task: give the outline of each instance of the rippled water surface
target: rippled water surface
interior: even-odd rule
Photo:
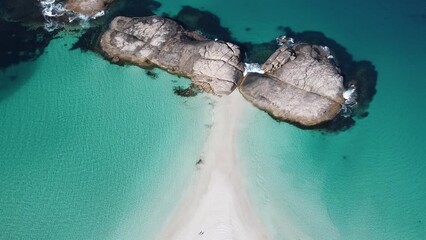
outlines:
[[[396,1],[319,1],[225,0],[135,1],[128,0],[120,14],[135,16],[153,11],[175,17],[185,4],[201,11],[207,18],[206,34],[218,35],[241,42],[261,43],[270,41],[282,34],[285,26],[297,33],[316,31],[339,44],[354,61],[369,61],[377,73],[376,92],[364,116],[350,130],[334,133],[302,130],[285,123],[278,123],[252,106],[238,130],[238,149],[253,205],[275,239],[291,239],[295,236],[306,239],[426,239],[426,166],[425,157],[426,113],[421,110],[426,101],[422,92],[426,88],[423,44],[426,40],[426,3],[420,0]],[[25,51],[2,51],[14,57],[13,61],[2,61],[0,73],[0,239],[119,239],[153,239],[190,178],[206,137],[210,109],[209,101],[203,94],[191,99],[173,95],[173,86],[189,84],[186,80],[155,70],[158,76],[155,80],[138,67],[112,65],[93,52],[68,51],[76,37],[72,33],[50,41],[40,38],[37,47],[25,45],[25,41],[16,41],[16,46],[24,46]],[[226,29],[217,29],[212,16]],[[20,39],[33,37],[20,35]]]

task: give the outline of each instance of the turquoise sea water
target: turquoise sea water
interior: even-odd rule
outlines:
[[[186,80],[155,70],[159,75],[157,80],[149,77],[138,67],[112,65],[94,53],[68,50],[75,38],[65,37],[51,42],[45,54],[37,60],[12,67],[1,73],[3,77],[15,75],[21,85],[13,88],[2,89],[0,105],[1,118],[0,160],[0,239],[134,239],[136,235],[141,239],[152,239],[155,231],[159,231],[188,180],[187,175],[193,171],[204,142],[209,106],[203,96],[186,99],[173,94],[173,86],[188,84]]]
[[[0,72],[1,77],[13,77],[18,84],[0,91],[0,239],[153,239],[189,179],[202,148],[208,125],[209,105],[203,95],[193,98],[181,98],[172,93],[173,86],[188,82],[158,70],[158,79],[150,79],[141,68],[111,65],[96,54],[67,50],[75,38],[65,37],[51,42],[45,53],[34,62],[23,63]],[[182,0],[178,1],[161,1],[162,6],[157,12],[175,15],[183,4],[210,11],[219,17],[223,26],[228,27],[237,40],[257,42],[269,41],[281,34],[277,26],[288,26],[298,32],[309,30],[320,31],[344,46],[356,60],[369,60],[374,64],[378,73],[377,92],[368,110],[370,114],[348,131],[332,134],[301,130],[289,124],[276,122],[259,110],[252,107],[239,128],[239,156],[242,160],[251,198],[257,211],[275,239],[287,239],[293,233],[302,235],[304,239],[426,239],[426,151],[424,138],[426,134],[423,90],[426,86],[425,52],[422,45],[426,40],[426,2],[417,0],[401,1],[302,1]]]
[[[185,1],[163,3],[165,11],[172,12],[181,3],[210,11],[219,16],[223,25],[229,28],[235,37],[242,41],[268,41],[280,34],[276,26],[288,26],[298,32],[312,30],[322,32],[342,45],[352,54],[355,60],[369,60],[374,64],[378,73],[377,93],[368,110],[370,114],[367,118],[357,121],[356,126],[346,132],[331,134],[300,130],[290,125],[273,121],[268,115],[253,108],[240,128],[240,157],[245,163],[246,175],[253,201],[267,226],[277,239],[290,239],[289,234],[303,232],[305,238],[318,239],[426,239],[426,150],[424,137],[426,133],[426,113],[421,110],[425,102],[423,91],[426,87],[425,50],[421,46],[426,40],[426,3],[421,1],[322,1],[265,1]]]
[[[253,109],[240,129],[240,157],[246,161],[247,180],[250,186],[250,191],[259,212],[277,239],[286,239],[286,232],[304,232],[312,239],[426,239],[426,183],[425,112],[421,110],[425,102],[423,91],[426,86],[425,51],[421,46],[426,40],[426,23],[425,19],[426,5],[424,1],[356,1],[324,1],[320,3],[311,1],[255,1],[244,4],[240,1],[232,1],[231,5],[241,10],[237,19],[226,8],[205,4],[206,8],[221,16],[224,24],[240,39],[247,40],[253,35],[261,41],[273,38],[276,33],[275,26],[280,25],[289,26],[298,31],[314,30],[321,31],[347,48],[356,60],[368,60],[373,62],[378,72],[377,93],[369,109],[369,116],[357,122],[356,126],[348,131],[336,134],[323,134],[318,132],[301,130],[284,123],[276,123],[266,114]],[[252,28],[251,33],[243,30],[247,25]],[[287,230],[283,227],[286,223],[293,227]]]

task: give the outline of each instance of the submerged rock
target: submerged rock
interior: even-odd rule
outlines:
[[[265,74],[251,73],[248,74],[240,87],[240,91],[245,98],[261,109],[271,114],[275,118],[300,124],[309,127],[315,126],[331,120],[337,116],[345,100],[343,96],[344,89],[343,84],[343,78],[340,74],[340,70],[329,60],[330,56],[327,48],[322,47],[315,45],[303,44],[299,44],[289,47],[286,43],[272,54],[266,62],[261,66]]]
[[[183,27],[174,21],[160,16],[151,16],[139,18],[117,17],[111,22],[110,29],[103,34],[100,43],[101,47],[107,57],[114,62],[129,62],[144,67],[159,67],[176,74],[190,78],[194,83],[205,91],[220,95],[226,95],[231,93],[236,87],[243,76],[244,66],[240,59],[240,52],[239,47],[231,43],[220,41],[207,39],[198,33],[186,31]]]
[[[105,10],[108,6],[110,4],[116,0],[68,0],[66,3],[65,7],[73,12],[78,14],[82,14],[86,16],[92,16],[97,14]]]

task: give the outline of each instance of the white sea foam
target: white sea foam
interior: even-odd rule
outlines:
[[[320,46],[326,53],[327,54],[327,58],[330,59],[334,59],[334,57],[331,52],[329,48],[330,47],[324,46]]]
[[[78,21],[82,27],[89,27],[89,20],[98,18],[106,14],[104,11],[101,11],[89,16],[81,14],[77,14],[70,10],[65,8],[65,7],[61,2],[57,3],[56,0],[39,0],[42,10],[42,14],[45,20],[44,26],[46,30],[50,32],[60,28],[64,25],[57,21],[57,17],[66,16],[69,22]]]
[[[246,76],[249,72],[253,72],[257,73],[264,74],[264,72],[261,68],[260,64],[256,63],[244,63],[245,65],[245,67],[243,75]]]
[[[44,28],[48,31],[50,32],[55,30],[59,28],[60,24],[55,20],[56,17],[63,16],[67,11],[63,5],[62,3],[56,3],[56,0],[39,0],[41,8],[42,8],[42,14],[45,20]]]
[[[97,18],[105,15],[105,11],[101,11],[96,13],[92,16],[91,15],[91,19],[96,19]]]
[[[352,86],[343,93],[343,97],[345,98],[345,104],[352,104],[352,105],[357,103],[356,101],[357,97],[356,88],[353,86]]]
[[[357,94],[355,86],[351,86],[350,88],[346,90],[343,94],[344,99],[345,97],[345,102],[342,106],[341,115],[345,117],[349,117],[352,115],[352,111],[353,107],[357,104]]]
[[[295,42],[293,38],[288,38],[288,37],[284,35],[284,36],[277,37],[276,40],[279,46],[281,46],[285,45],[290,46],[294,44]]]

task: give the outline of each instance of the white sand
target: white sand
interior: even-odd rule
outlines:
[[[199,165],[199,175],[188,191],[188,195],[183,200],[167,225],[161,239],[168,240],[191,240],[195,239],[212,240],[258,240],[270,239],[266,233],[259,220],[254,214],[251,208],[242,182],[235,151],[235,133],[237,124],[241,121],[243,108],[248,105],[238,91],[234,91],[231,95],[219,99],[213,110],[213,125],[205,147],[203,163]]]

